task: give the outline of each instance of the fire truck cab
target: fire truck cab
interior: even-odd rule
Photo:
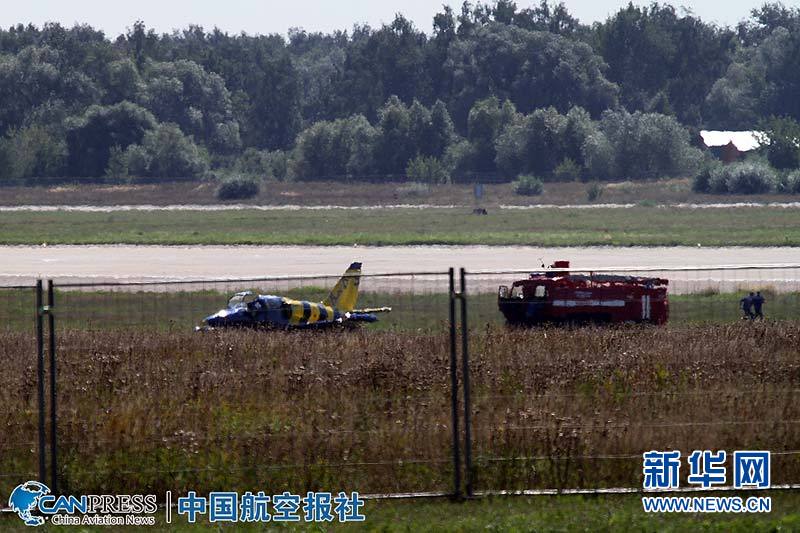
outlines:
[[[509,324],[530,325],[545,323],[610,323],[633,322],[663,324],[667,322],[669,312],[667,292],[668,279],[633,276],[573,273],[564,269],[569,269],[569,261],[557,261],[550,267],[557,270],[530,273],[529,278],[513,282],[512,287],[500,286],[498,294],[498,306]]]

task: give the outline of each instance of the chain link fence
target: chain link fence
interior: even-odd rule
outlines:
[[[668,279],[669,317],[666,325],[608,323],[550,324],[543,320],[535,327],[508,326],[499,309],[498,290],[529,278],[529,271],[467,273],[469,332],[474,487],[476,492],[626,488],[642,487],[642,453],[651,450],[681,450],[685,455],[696,449],[729,450],[770,449],[773,456],[773,485],[800,482],[800,390],[797,379],[800,302],[800,267],[789,265],[776,267],[715,267],[711,268],[542,270],[541,276],[577,276],[587,283],[569,291],[572,300],[541,291],[541,302],[532,294],[516,291],[518,306],[534,306],[532,313],[558,315],[557,305],[582,313],[585,305],[596,305],[597,318],[607,318],[605,304],[638,305],[638,299],[624,304],[619,293],[602,292],[604,280],[642,278]],[[764,297],[763,320],[745,320],[739,300],[758,291]],[[636,306],[630,322],[646,315]]]
[[[0,361],[2,365],[2,385],[0,389],[0,404],[4,407],[0,412],[0,469],[0,485],[13,487],[22,480],[35,479],[39,476],[38,425],[37,415],[38,411],[37,308],[37,287],[35,283],[30,285],[0,286]]]
[[[223,329],[195,332],[206,317],[226,307],[230,295],[244,291],[320,303],[328,294],[340,276],[286,277],[240,280],[116,283],[57,283],[55,296],[58,320],[60,471],[61,483],[73,492],[91,493],[128,491],[245,490],[254,487],[276,487],[297,492],[334,487],[376,493],[449,490],[452,478],[448,323],[449,273],[420,272],[407,274],[362,275],[357,306],[363,308],[393,307],[374,323],[309,330]]]
[[[642,453],[652,449],[725,449],[770,449],[773,453],[773,485],[800,481],[800,420],[797,340],[800,336],[800,266],[777,267],[723,267],[675,269],[598,269],[573,273],[588,276],[637,276],[669,279],[669,320],[665,326],[639,324],[507,326],[498,305],[498,288],[528,277],[529,272],[465,272],[460,292],[449,272],[425,272],[361,276],[358,308],[393,307],[375,323],[318,330],[227,329],[195,332],[206,317],[226,307],[230,295],[243,291],[321,302],[340,276],[273,277],[256,279],[78,283],[55,283],[52,310],[37,299],[36,286],[0,287],[0,355],[5,364],[0,391],[4,432],[0,444],[0,477],[8,486],[37,476],[37,342],[37,325],[43,310],[54,312],[57,359],[58,475],[64,493],[118,493],[202,490],[249,490],[259,486],[299,492],[310,490],[353,490],[375,494],[458,494],[462,477],[468,493],[538,490],[588,490],[641,487]],[[765,296],[764,320],[743,320],[739,300],[753,290]]]

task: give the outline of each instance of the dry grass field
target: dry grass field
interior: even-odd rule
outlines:
[[[237,331],[201,335],[180,331],[89,331],[67,328],[59,332],[58,405],[61,473],[64,490],[75,493],[241,490],[272,488],[301,492],[308,489],[378,492],[449,490],[451,474],[448,336],[440,332],[332,331],[323,334]],[[641,452],[653,449],[768,449],[773,451],[773,484],[800,481],[800,349],[800,323],[682,324],[663,328],[641,327],[516,330],[490,325],[471,331],[475,489],[640,486]],[[0,380],[1,472],[21,478],[36,469],[36,376],[31,334],[11,330],[0,333],[0,360],[6,361]]]

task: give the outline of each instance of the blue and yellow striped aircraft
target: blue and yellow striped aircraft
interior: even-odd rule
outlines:
[[[338,281],[327,298],[320,302],[314,302],[273,295],[257,295],[249,291],[237,293],[229,300],[227,308],[205,318],[203,327],[198,329],[211,329],[229,327],[260,327],[282,329],[309,328],[317,328],[355,322],[374,322],[378,320],[375,313],[392,311],[389,307],[366,309],[355,309],[357,300],[361,274],[361,263],[355,262],[350,265],[343,276]]]

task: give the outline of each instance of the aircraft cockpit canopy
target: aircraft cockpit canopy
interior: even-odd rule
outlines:
[[[257,300],[258,296],[251,291],[245,291],[237,293],[230,298],[228,302],[228,307],[235,307],[239,306],[244,305],[248,306]]]

